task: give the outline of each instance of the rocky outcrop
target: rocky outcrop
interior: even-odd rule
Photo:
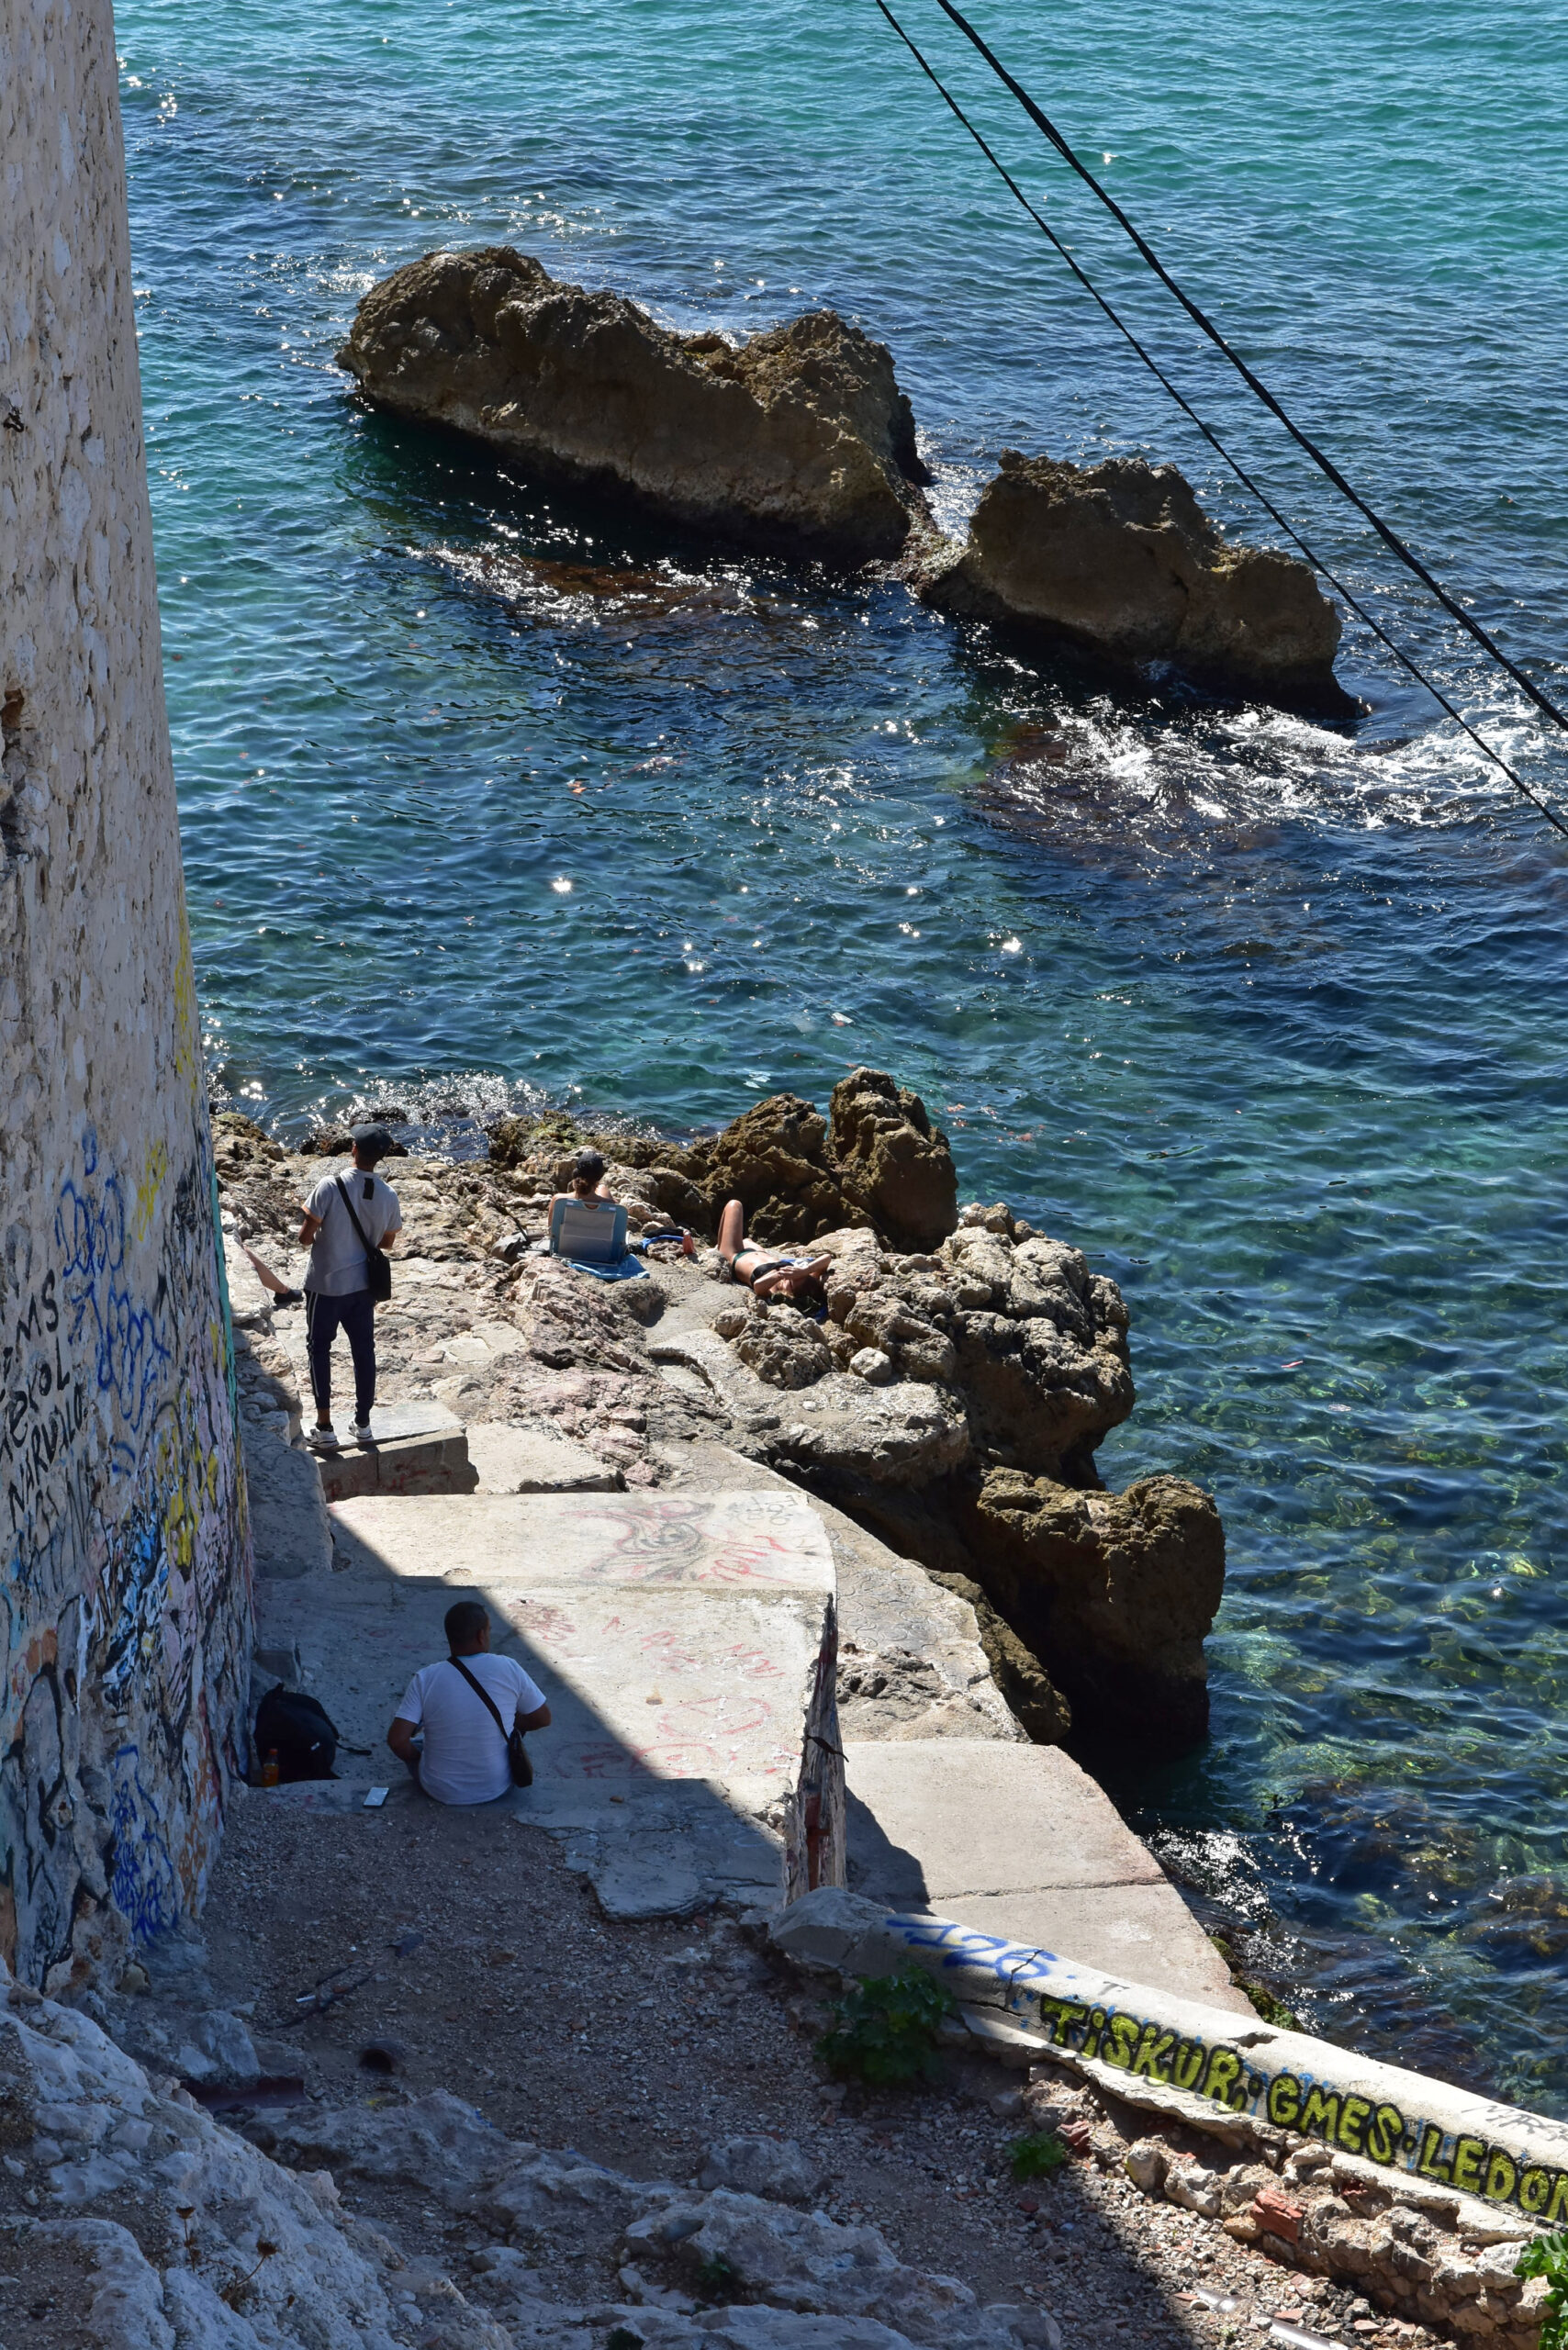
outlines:
[[[714,1218],[726,1198],[743,1202],[748,1236],[771,1245],[811,1242],[837,1226],[864,1225],[895,1247],[916,1250],[936,1247],[957,1223],[957,1177],[946,1136],[933,1127],[922,1099],[882,1071],[859,1067],[834,1087],[828,1120],[800,1097],[781,1093],[758,1102],[716,1137],[689,1150],[678,1162],[680,1171],[703,1191]]]
[[[1359,708],[1333,677],[1341,621],[1305,564],[1276,551],[1230,543],[1204,511],[1179,469],[1120,457],[1086,469],[1009,451],[979,500],[964,547],[924,577],[922,599],[941,610],[1007,622],[1052,646],[1077,650],[1117,669],[1143,673],[1172,666],[1203,685],[1327,714],[1349,714]]]
[[[720,334],[678,335],[622,296],[554,281],[538,262],[504,246],[431,254],[396,272],[364,297],[339,359],[372,402],[408,419],[457,429],[506,453],[537,476],[634,498],[644,509],[752,544],[854,565],[897,554],[925,513],[913,416],[886,348],[829,311],[807,314],[735,346]]]
[[[1008,1469],[987,1474],[973,1505],[978,1547],[986,1558],[986,1588],[1032,1651],[1047,1658],[1083,1723],[1140,1719],[1146,1740],[1176,1749],[1194,1743],[1206,1730],[1208,1713],[1204,1640],[1223,1596],[1225,1534],[1214,1499],[1192,1483],[1166,1475],[1138,1481],[1120,1494],[1078,1490]]]
[[[1092,1272],[1081,1252],[1037,1233],[1004,1207],[973,1204],[935,1252],[895,1253],[861,1226],[815,1236],[813,1245],[829,1256],[826,1320],[819,1326],[788,1304],[764,1304],[741,1293],[721,1305],[712,1325],[739,1372],[729,1383],[711,1358],[691,1357],[748,1427],[747,1442],[975,1601],[991,1669],[1030,1735],[1048,1743],[1076,1729],[1173,1751],[1193,1743],[1207,1727],[1204,1639],[1224,1587],[1224,1532],[1211,1498],[1170,1476],[1144,1480],[1119,1495],[1103,1491],[1093,1462],[1096,1447],[1134,1408],[1126,1306],[1114,1284]],[[781,1406],[775,1415],[756,1407],[769,1388]]]
[[[946,1136],[933,1126],[922,1099],[885,1072],[862,1067],[850,1071],[833,1090],[828,1118],[802,1098],[782,1092],[756,1102],[718,1135],[685,1147],[660,1139],[577,1125],[559,1115],[499,1120],[489,1130],[490,1164],[521,1176],[536,1169],[539,1189],[565,1187],[577,1148],[591,1141],[610,1164],[614,1195],[632,1208],[633,1230],[648,1219],[669,1219],[712,1238],[725,1201],[737,1197],[744,1207],[747,1237],[770,1246],[803,1245],[842,1226],[863,1226],[893,1247],[918,1251],[936,1247],[957,1224],[957,1176]]]

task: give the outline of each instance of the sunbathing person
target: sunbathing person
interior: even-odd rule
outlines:
[[[772,1254],[746,1244],[744,1237],[744,1211],[741,1202],[733,1199],[726,1203],[720,1223],[718,1248],[722,1262],[732,1278],[764,1297],[776,1295],[816,1301],[821,1299],[823,1277],[833,1260],[828,1257],[797,1258]]]
[[[564,1200],[592,1207],[615,1205],[606,1177],[604,1158],[596,1148],[585,1147],[576,1155],[567,1190],[552,1196],[546,1219],[547,1225],[557,1203]]]

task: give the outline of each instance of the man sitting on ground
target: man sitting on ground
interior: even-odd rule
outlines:
[[[423,1667],[410,1681],[386,1737],[389,1749],[408,1766],[423,1792],[443,1805],[468,1806],[492,1802],[513,1785],[507,1742],[513,1724],[524,1733],[548,1729],[552,1714],[542,1691],[514,1660],[490,1653],[490,1617],[482,1603],[466,1599],[448,1609],[444,1620],[450,1659]],[[415,1743],[415,1732],[423,1728],[423,1751]]]

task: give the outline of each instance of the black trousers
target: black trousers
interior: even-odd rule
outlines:
[[[354,1371],[357,1422],[368,1423],[375,1399],[376,1372],[375,1340],[374,1301],[368,1288],[339,1297],[307,1291],[305,1299],[308,1347],[312,1389],[319,1414],[329,1416],[330,1405],[330,1348],[340,1327],[348,1338]]]

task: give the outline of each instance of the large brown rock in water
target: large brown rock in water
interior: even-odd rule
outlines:
[[[846,1225],[870,1226],[894,1247],[918,1250],[936,1247],[957,1224],[957,1180],[946,1136],[933,1127],[922,1100],[882,1071],[855,1069],[834,1089],[830,1121],[802,1098],[782,1093],[759,1101],[713,1139],[698,1145],[678,1160],[679,1169],[707,1195],[713,1221],[729,1197],[741,1200],[748,1237],[766,1244],[804,1244]]]
[[[911,407],[898,387],[889,350],[829,311],[806,314],[736,347],[716,333],[685,336],[662,327],[627,297],[553,280],[536,260],[500,247],[433,253],[396,272],[364,297],[339,359],[371,401],[406,418],[457,429],[508,454],[534,475],[632,498],[648,510],[746,543],[854,565],[897,554],[925,509]]]
[[[1277,552],[1229,543],[1203,510],[1192,487],[1176,467],[1115,458],[1089,468],[1004,452],[976,508],[965,546],[924,580],[921,596],[936,609],[1014,624],[1047,643],[1077,649],[1117,668],[1144,672],[1167,664],[1203,684],[1292,707],[1345,715],[1359,707],[1333,677],[1341,622],[1306,564]]]
[[[999,1468],[986,1476],[974,1506],[977,1538],[984,1547],[984,1587],[1070,1699],[1077,1720],[1131,1742],[1174,1750],[1196,1742],[1208,1729],[1208,1697],[1204,1642],[1224,1591],[1225,1545],[1222,1523],[1211,1496],[1187,1481],[1163,1474],[1137,1482],[1120,1494],[1073,1490],[1047,1478]]]

